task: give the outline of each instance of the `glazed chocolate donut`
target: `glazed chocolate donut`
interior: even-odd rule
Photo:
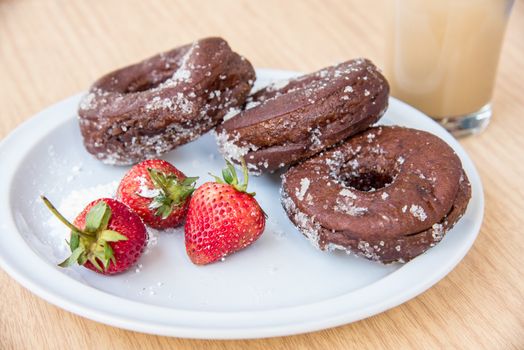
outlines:
[[[387,108],[389,89],[387,81],[370,61],[363,59],[356,59],[323,69],[317,72],[284,82],[278,82],[259,91],[249,98],[245,110],[229,119],[216,129],[216,135],[219,148],[225,157],[236,163],[240,163],[240,158],[244,157],[251,173],[256,174],[275,170],[307,158],[327,148],[368,127],[379,119]]]
[[[120,165],[132,164],[148,158],[155,158],[198,137],[220,123],[227,112],[243,105],[255,79],[254,69],[248,61],[231,50],[227,42],[220,38],[206,38],[155,56],[141,62],[110,73],[96,81],[79,105],[79,122],[86,150],[104,163]]]
[[[427,132],[395,126],[381,126],[368,129],[332,149],[291,168],[283,175],[282,204],[289,218],[316,247],[322,250],[342,249],[382,263],[406,262],[421,254],[441,240],[447,231],[451,229],[464,213],[471,195],[470,184],[457,155],[444,141]]]

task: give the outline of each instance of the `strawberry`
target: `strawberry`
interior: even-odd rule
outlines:
[[[202,265],[212,263],[248,246],[258,239],[264,230],[265,226],[265,214],[254,197],[255,193],[247,193],[248,179],[246,164],[242,160],[244,183],[239,183],[236,171],[231,163],[227,161],[227,168],[222,171],[223,179],[215,177],[216,182],[208,182],[199,187],[194,193],[190,200],[185,227],[185,237],[186,251],[193,264]]]
[[[194,190],[194,183],[198,177],[187,177],[179,170],[171,164],[163,160],[157,159],[143,161],[131,168],[121,181],[117,191],[117,198],[127,205],[136,213],[140,216],[145,223],[154,228],[163,229],[174,227],[180,224],[186,214],[190,196]]]
[[[69,243],[71,254],[66,260],[58,265],[62,267],[68,267],[76,263],[99,273],[108,275],[123,272],[133,265],[140,257],[145,247],[147,239],[146,229],[140,217],[129,209],[126,205],[116,200],[107,198],[99,199],[92,202],[78,215],[72,224],[62,216],[46,197],[42,196],[42,200],[55,216],[71,230]]]

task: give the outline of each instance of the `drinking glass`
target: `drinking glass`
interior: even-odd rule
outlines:
[[[514,0],[390,0],[391,11],[386,66],[386,74],[391,86],[392,95],[419,109],[440,123],[454,135],[460,136],[478,132],[486,127],[492,115],[491,100],[504,33],[508,19]]]

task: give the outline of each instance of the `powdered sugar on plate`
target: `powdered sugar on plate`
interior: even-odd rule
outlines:
[[[85,207],[91,202],[100,198],[114,198],[119,182],[115,181],[109,183],[98,185],[91,187],[74,190],[64,197],[56,207],[61,214],[67,219],[72,222]],[[69,230],[55,217],[49,212],[49,219],[45,222],[46,226],[50,228],[49,233],[49,243],[57,250],[55,256],[62,258],[68,254],[69,250],[66,240],[69,240]]]

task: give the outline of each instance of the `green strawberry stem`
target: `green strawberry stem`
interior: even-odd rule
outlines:
[[[154,197],[150,205],[150,209],[156,209],[155,215],[160,216],[165,219],[171,214],[174,209],[183,203],[195,191],[195,183],[198,177],[188,177],[181,180],[174,174],[168,174],[152,168],[148,168],[147,170],[155,188],[159,190],[159,194]]]
[[[249,181],[248,171],[246,163],[242,156],[241,161],[243,177],[243,181],[244,182],[240,183],[238,177],[237,172],[233,165],[229,160],[225,159],[227,166],[226,168],[222,170],[222,178],[221,178],[210,173],[217,183],[226,184],[230,185],[240,192],[244,192],[254,197],[257,194],[254,192],[247,192],[247,189]]]
[[[68,221],[56,208],[45,196],[41,195],[41,198],[46,206],[54,215],[56,217],[65,225],[72,231],[85,238],[91,238],[93,237],[91,233],[86,232],[78,228]]]
[[[53,205],[45,196],[41,196],[44,203],[51,212],[65,225],[72,231],[70,240],[68,243],[72,254],[58,266],[62,267],[68,267],[76,263],[83,266],[88,260],[98,271],[102,272],[107,271],[110,263],[116,264],[113,250],[107,242],[115,242],[127,240],[127,237],[119,233],[108,228],[108,225],[112,214],[111,209],[107,203],[101,200],[88,211],[85,218],[85,227],[84,231],[69,222]]]

